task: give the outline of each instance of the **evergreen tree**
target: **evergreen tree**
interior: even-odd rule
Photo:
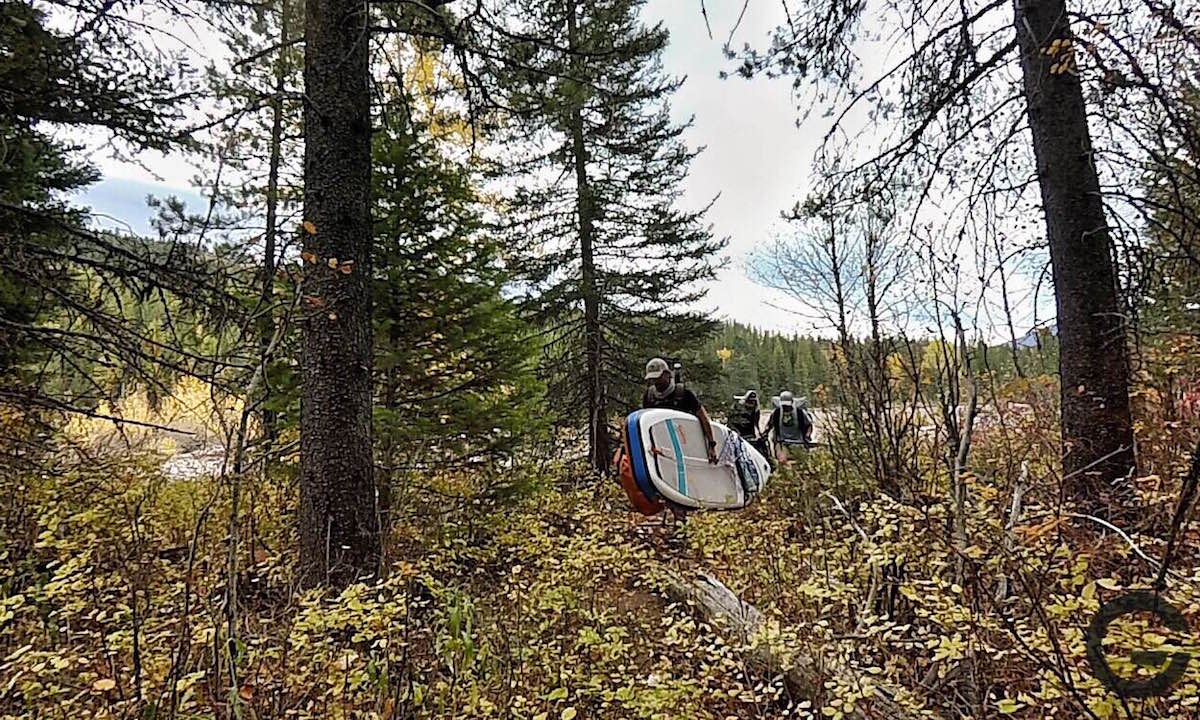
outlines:
[[[817,384],[814,380],[814,372],[809,345],[814,342],[809,338],[801,337],[794,340],[791,346],[794,383],[797,387],[798,391],[811,399],[813,387]]]
[[[1029,123],[1047,231],[1061,348],[1059,367],[1064,476],[1069,479],[1068,490],[1077,500],[1101,511],[1121,511],[1129,499],[1111,490],[1136,470],[1130,391],[1130,370],[1123,308],[1088,124],[1088,109],[1078,72],[1055,72],[1046,57],[1053,41],[1069,42],[1072,37],[1067,0],[1029,0],[1015,5],[1015,34],[1019,45]]]
[[[58,53],[61,40],[43,28],[44,16],[22,3],[0,4],[0,46],[6,50],[0,57],[0,86],[18,88],[18,98],[28,103],[23,116],[6,100],[0,122],[0,137],[4,150],[0,158],[0,271],[0,322],[5,330],[0,333],[0,372],[11,379],[7,391],[16,392],[10,375],[47,348],[36,342],[36,322],[45,315],[38,286],[51,281],[37,265],[23,268],[20,263],[23,248],[53,252],[61,245],[69,242],[70,229],[84,227],[85,215],[60,200],[61,194],[80,189],[96,179],[95,170],[68,158],[65,149],[35,125],[50,108],[35,105],[50,84],[60,82],[66,73],[65,58]],[[48,58],[45,77],[22,88],[20,84],[35,67],[36,58]],[[31,270],[37,272],[36,278],[24,275]]]
[[[368,52],[369,10],[365,5],[341,0],[305,0],[304,206],[305,312],[302,319],[301,372],[299,563],[303,583],[345,585],[377,572],[381,553],[372,441],[372,323],[370,289],[372,245],[370,71]]]
[[[186,67],[164,52],[152,53],[120,17],[101,23],[82,20],[103,15],[109,7],[85,2],[63,10],[52,24],[43,11],[21,1],[0,3],[0,242],[0,401],[20,406],[91,412],[115,390],[106,379],[128,377],[155,383],[154,369],[197,373],[198,358],[181,352],[175,338],[188,333],[184,318],[166,339],[147,332],[146,323],[157,311],[137,304],[212,309],[225,298],[206,261],[194,248],[89,230],[87,212],[70,204],[69,195],[97,179],[96,171],[74,156],[75,149],[58,139],[62,132],[90,128],[129,148],[171,149],[177,142],[173,124],[180,117],[188,87]],[[75,33],[59,33],[51,27],[68,27],[78,19]]]
[[[828,353],[829,343],[823,343],[813,340],[807,345],[812,369],[810,376],[811,389],[815,391],[816,387],[827,384],[832,377],[832,370],[830,366]]]
[[[828,343],[819,339],[796,336],[791,337],[763,331],[733,322],[722,323],[717,334],[703,346],[702,356],[715,356],[717,349],[728,348],[731,353],[711,387],[710,396],[718,399],[721,404],[732,402],[732,398],[752,389],[758,390],[765,404],[771,397],[785,388],[812,401],[815,387],[830,381],[830,370],[825,354]]]
[[[218,175],[206,183],[217,202],[238,226],[253,233],[247,251],[258,256],[259,274],[252,310],[258,330],[260,352],[266,351],[277,329],[277,269],[286,249],[284,227],[298,225],[302,173],[301,116],[303,49],[297,41],[303,37],[303,5],[297,0],[274,0],[255,4],[214,5],[210,9],[232,59],[225,71],[209,68],[208,79],[216,102],[213,113],[219,121],[214,147],[205,148],[206,154],[219,156]],[[262,433],[268,438],[274,437],[277,414],[291,404],[294,386],[290,363],[272,360],[295,353],[293,332],[277,347],[269,361],[271,392],[263,398]]]
[[[1152,337],[1177,333],[1180,327],[1195,331],[1200,303],[1200,137],[1186,138],[1172,134],[1164,137],[1163,142],[1178,148],[1171,159],[1153,165],[1145,177],[1146,192],[1154,201],[1155,212],[1147,224],[1147,250],[1152,262],[1143,290],[1142,305],[1139,309],[1140,331]],[[1180,89],[1179,113],[1191,128],[1200,128],[1200,84],[1191,83]]]
[[[756,330],[754,340],[754,357],[757,375],[763,386],[763,392],[768,396],[778,392],[778,380],[774,374],[767,344],[763,341],[763,337]]]
[[[781,390],[789,390],[799,395],[799,390],[796,386],[796,379],[791,365],[788,361],[787,354],[784,347],[785,340],[781,336],[776,336],[771,344],[771,355],[772,375]]]
[[[702,223],[702,212],[683,212],[675,207],[693,152],[681,141],[685,127],[669,119],[668,100],[681,81],[664,77],[659,59],[669,37],[661,26],[645,27],[639,18],[643,0],[521,0],[515,10],[525,31],[510,50],[520,62],[506,82],[507,105],[515,110],[511,144],[520,154],[505,158],[505,168],[516,189],[507,197],[514,236],[525,241],[522,269],[531,318],[555,340],[546,355],[545,369],[556,406],[568,419],[587,419],[590,466],[601,471],[610,463],[609,415],[637,403],[643,363],[651,356],[676,356],[703,341],[716,324],[689,308],[704,294],[698,283],[712,277],[711,256],[723,246]]]
[[[510,455],[516,444],[537,426],[535,401],[540,399],[532,370],[534,357],[527,339],[530,333],[517,316],[517,308],[500,294],[508,276],[500,264],[497,238],[484,232],[478,199],[465,169],[447,160],[422,127],[404,121],[391,123],[374,138],[375,270],[373,285],[376,371],[376,432],[382,466],[390,477],[394,468],[477,464]],[[390,491],[386,476],[379,481],[385,514]]]

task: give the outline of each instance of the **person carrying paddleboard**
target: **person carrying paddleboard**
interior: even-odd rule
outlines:
[[[660,358],[652,358],[646,365],[645,379],[648,384],[642,403],[643,409],[658,408],[678,410],[697,417],[706,440],[708,462],[715,465],[718,461],[714,436],[709,417],[695,393],[677,382],[667,362]]]

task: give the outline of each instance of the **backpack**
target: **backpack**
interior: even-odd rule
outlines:
[[[753,410],[740,402],[736,402],[731,409],[728,417],[727,426],[746,439],[752,439],[756,434],[759,418]]]
[[[776,430],[777,438],[779,442],[786,445],[793,444],[807,444],[807,438],[808,430],[811,425],[803,414],[804,409],[794,406],[780,406]]]
[[[685,396],[685,387],[681,384],[677,383],[671,394],[656,403],[651,400],[649,390],[645,391],[643,401],[643,408],[669,409],[683,411],[681,405]]]

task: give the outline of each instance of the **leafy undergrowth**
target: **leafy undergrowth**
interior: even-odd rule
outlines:
[[[903,505],[882,496],[824,484],[830,473],[817,454],[777,477],[759,502],[744,512],[697,514],[678,527],[632,516],[616,485],[571,482],[564,473],[438,478],[431,491],[400,492],[387,580],[329,597],[294,591],[289,584],[289,485],[257,484],[238,530],[237,612],[227,608],[229,500],[223,484],[164,479],[151,462],[59,467],[54,472],[17,474],[6,479],[0,597],[0,717],[269,718],[715,718],[834,717],[871,708],[864,699],[874,687],[891,686],[916,717],[1199,717],[1200,661],[1165,698],[1122,704],[1093,678],[1086,659],[1084,629],[1101,603],[1130,587],[1147,587],[1154,572],[1118,535],[1099,533],[1091,520],[1062,516],[1037,503],[1049,493],[1032,482],[1021,519],[1010,533],[1004,526],[1009,495],[997,482],[972,479],[968,547],[952,551],[945,504]],[[822,662],[829,670],[823,683],[800,695],[747,667],[743,640],[696,622],[688,608],[668,604],[659,590],[666,570],[686,576],[702,569],[767,613],[765,630],[745,643],[767,643],[785,663]],[[1200,630],[1200,570],[1193,522],[1164,595]],[[1144,620],[1112,626],[1111,642],[1142,650],[1169,643]],[[1152,508],[1174,496],[1165,482],[1149,478],[1139,486]],[[1132,537],[1152,557],[1162,556],[1162,538]],[[1155,672],[1113,660],[1124,674]]]

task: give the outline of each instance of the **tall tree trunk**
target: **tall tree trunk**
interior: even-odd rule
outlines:
[[[273,287],[276,268],[276,242],[278,222],[279,184],[279,170],[282,156],[283,98],[286,87],[287,67],[285,58],[288,45],[290,0],[280,0],[280,12],[279,49],[275,64],[275,81],[271,104],[272,110],[272,119],[269,154],[269,164],[266,195],[266,216],[264,234],[264,251],[261,283],[260,310],[263,314],[260,330],[260,347],[264,364],[268,359],[264,352],[269,346],[275,331],[273,308]],[[264,407],[261,413],[263,435],[268,441],[275,438],[275,412]]]
[[[349,0],[306,0],[305,51],[305,249],[308,253],[301,361],[303,384],[301,420],[300,525],[300,566],[303,582],[342,585],[376,573],[381,552],[372,459],[372,332],[369,290],[371,241],[369,77],[366,4]]]
[[[590,467],[599,472],[606,472],[610,463],[607,421],[607,398],[602,375],[602,337],[599,308],[599,295],[596,283],[593,252],[594,216],[591,193],[587,175],[588,152],[585,142],[581,100],[570,109],[569,121],[575,174],[581,262],[581,292],[584,304],[584,339],[586,366],[589,458]],[[567,15],[569,48],[573,52],[577,51],[577,23],[575,2],[569,2]]]
[[[1129,375],[1124,319],[1118,297],[1118,285],[1087,122],[1082,86],[1073,66],[1073,49],[1061,47],[1071,34],[1064,0],[1016,0],[1016,31],[1019,42],[1026,98],[1046,222],[1056,295],[1057,320],[1061,351],[1060,364],[1064,471],[1070,478],[1066,493],[1100,512],[1113,503],[1112,482],[1133,472],[1135,462],[1129,394]]]
[[[955,327],[955,336],[959,359],[952,371],[958,385],[957,375],[961,372],[967,388],[967,401],[962,422],[962,429],[958,430],[958,415],[957,408],[961,406],[961,391],[956,387],[952,426],[956,435],[956,450],[952,473],[952,487],[954,546],[958,552],[956,564],[956,582],[964,585],[966,570],[963,551],[968,547],[968,537],[966,515],[966,503],[967,489],[966,476],[978,406],[978,389],[964,330],[958,312],[954,311],[952,315]]]
[[[393,525],[392,519],[393,493],[395,470],[397,463],[397,449],[394,435],[386,432],[381,440],[379,456],[382,472],[376,475],[377,497],[377,512],[379,519],[379,530],[381,538],[386,539],[390,537]],[[383,372],[383,389],[381,401],[384,408],[395,409],[398,404],[399,386],[403,379],[395,367]],[[385,565],[384,570],[386,573],[387,556],[381,556]]]

